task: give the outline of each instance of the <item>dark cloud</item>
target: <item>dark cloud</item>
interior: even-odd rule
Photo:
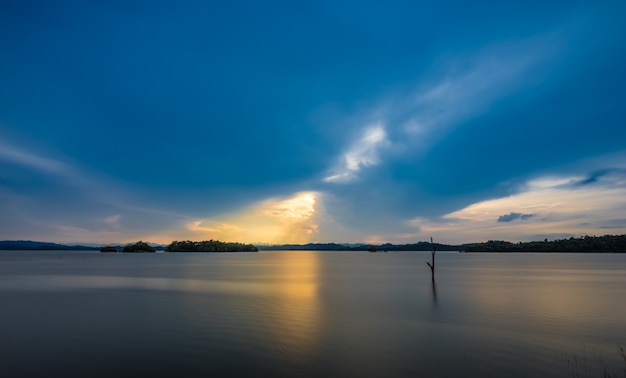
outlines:
[[[626,176],[626,170],[618,168],[609,168],[595,171],[591,173],[585,178],[580,180],[576,180],[568,183],[561,186],[563,188],[574,188],[581,187],[598,183],[601,179],[605,178],[614,177],[622,177]]]
[[[301,3],[269,0],[277,4],[222,5],[202,1],[193,7],[154,4],[148,13],[121,13],[116,5],[85,3],[53,6],[13,1],[0,12],[0,37],[0,51],[10,51],[0,70],[0,231],[7,235],[40,235],[57,225],[74,225],[95,231],[104,220],[118,213],[127,233],[168,231],[188,220],[222,217],[251,207],[270,198],[288,198],[298,191],[318,191],[330,221],[368,236],[415,232],[414,219],[436,219],[473,204],[510,195],[522,183],[548,169],[624,150],[626,43],[625,2],[574,4],[568,2],[500,7],[477,3],[451,15],[447,6],[426,2],[386,2],[359,10],[329,2]],[[342,185],[322,182],[356,145],[365,128],[378,122],[384,125],[391,148],[376,150],[362,148],[359,160],[380,161],[358,170],[358,179]],[[576,163],[576,179],[566,185],[623,185],[626,172],[581,170]],[[498,218],[498,223],[527,219],[534,214],[509,213]],[[620,166],[623,158],[617,158],[600,167]],[[38,230],[35,220],[51,227]],[[145,208],[161,211],[159,218]]]
[[[510,222],[519,219],[525,220],[536,215],[537,214],[525,214],[513,212],[510,213],[505,215],[500,216],[497,221],[498,222]]]
[[[599,228],[606,229],[622,229],[626,228],[626,219],[611,219],[604,222],[604,224]]]

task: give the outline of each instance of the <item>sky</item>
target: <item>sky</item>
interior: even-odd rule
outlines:
[[[4,1],[0,2],[0,239],[49,241],[65,243],[123,243],[141,240],[165,244],[175,240],[216,240],[252,243],[412,243],[429,239],[448,244],[494,240],[525,241],[626,233],[626,1],[478,1],[472,2],[414,1],[175,1]]]

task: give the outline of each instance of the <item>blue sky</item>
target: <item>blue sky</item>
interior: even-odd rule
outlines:
[[[2,1],[0,11],[0,238],[96,243],[217,239],[259,243],[350,242],[408,243],[433,238],[446,244],[500,239],[518,241],[626,233],[626,3],[619,1],[486,2],[336,1],[297,2],[113,1]]]

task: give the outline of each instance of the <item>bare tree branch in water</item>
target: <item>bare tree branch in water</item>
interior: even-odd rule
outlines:
[[[430,262],[426,262],[429,267],[430,267],[431,271],[431,276],[433,283],[435,280],[435,253],[436,249],[431,236],[430,241],[431,239],[432,253],[432,265]]]

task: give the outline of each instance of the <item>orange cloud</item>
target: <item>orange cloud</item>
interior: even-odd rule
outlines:
[[[306,243],[317,233],[319,227],[316,221],[318,203],[320,194],[316,192],[299,192],[287,198],[272,198],[256,204],[242,211],[220,217],[197,220],[185,224],[186,230],[190,232],[193,239],[204,239],[211,238],[226,241],[236,241],[254,243]]]

